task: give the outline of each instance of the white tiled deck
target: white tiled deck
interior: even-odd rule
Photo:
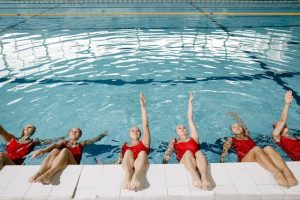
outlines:
[[[183,165],[175,164],[162,165],[160,164],[151,164],[144,181],[145,189],[137,192],[120,189],[123,173],[120,165],[89,165],[69,166],[60,174],[55,177],[52,185],[44,185],[37,183],[29,183],[28,179],[36,172],[39,166],[6,166],[0,173],[0,199],[75,199],[79,200],[88,199],[125,199],[173,199],[179,200],[188,199],[203,199],[207,200],[220,199],[226,199],[231,200],[235,199],[244,200],[252,199],[275,200],[300,199],[300,185],[296,186],[289,189],[285,189],[278,186],[273,179],[271,174],[255,163],[228,163],[224,164],[218,163],[212,163],[210,166],[213,180],[217,186],[211,191],[203,191],[193,187],[191,184],[191,178]],[[300,162],[288,162],[289,166],[300,181]]]

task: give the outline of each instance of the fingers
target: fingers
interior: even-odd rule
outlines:
[[[140,101],[141,105],[145,105],[146,102],[145,97],[143,93],[140,93]]]
[[[192,100],[193,100],[194,96],[194,95],[190,90],[189,95],[189,99]]]

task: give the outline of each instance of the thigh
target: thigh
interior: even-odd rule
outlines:
[[[257,161],[255,157],[255,153],[256,149],[255,148],[257,147],[252,148],[242,159],[241,162],[256,162]]]

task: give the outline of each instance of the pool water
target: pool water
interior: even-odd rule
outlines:
[[[228,113],[237,112],[244,121],[256,142],[261,145],[274,144],[271,139],[272,123],[280,117],[285,91],[291,88],[294,92],[294,100],[289,112],[288,124],[294,133],[299,134],[300,104],[300,15],[285,16],[243,16],[221,15],[193,15],[188,12],[280,12],[300,12],[299,6],[265,8],[260,5],[208,6],[188,4],[132,4],[125,6],[107,5],[103,6],[97,5],[81,6],[44,5],[8,4],[0,8],[1,13],[9,13],[13,16],[0,15],[0,115],[1,123],[9,132],[19,135],[24,124],[33,123],[38,127],[34,137],[43,138],[51,138],[65,135],[71,127],[80,127],[83,131],[82,140],[90,138],[105,130],[109,131],[110,135],[93,145],[85,147],[82,164],[95,164],[95,157],[105,163],[110,163],[117,160],[121,145],[129,139],[129,127],[142,124],[139,103],[139,93],[143,92],[146,97],[151,137],[150,163],[160,163],[169,140],[176,136],[174,130],[177,124],[186,123],[188,91],[194,92],[194,120],[199,131],[201,147],[210,162],[218,162],[223,140],[230,135],[229,125],[234,122]],[[181,12],[186,14],[171,15],[146,14],[142,12]],[[26,164],[39,164],[42,159],[32,160],[28,158]],[[236,161],[236,157],[232,152],[226,161]],[[176,163],[174,154],[170,163]],[[134,14],[123,14],[127,12],[139,12]],[[14,16],[18,13],[29,15]],[[37,13],[47,14],[47,16],[37,15]],[[285,154],[280,150],[281,154],[288,160]],[[0,140],[2,149],[5,144]]]

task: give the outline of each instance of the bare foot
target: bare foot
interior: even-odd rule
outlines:
[[[288,170],[283,171],[283,173],[287,181],[288,187],[290,187],[298,185],[298,182],[296,178],[292,172],[288,169]]]
[[[29,182],[34,183],[32,182],[36,182],[36,179],[43,173],[39,171],[37,173],[32,176],[29,180]]]
[[[279,172],[273,175],[277,183],[281,186],[287,188],[288,186],[288,185],[287,181],[282,173],[283,172]]]
[[[202,184],[201,180],[193,180],[192,182],[193,186],[198,188],[202,189]]]
[[[212,186],[211,182],[207,175],[203,175],[201,176],[202,182],[202,186],[203,190],[210,190]]]
[[[43,174],[36,179],[36,182],[43,183],[41,184],[47,185],[51,183],[51,179],[52,177],[50,173],[48,172],[47,172]]]
[[[132,179],[130,185],[130,189],[132,190],[136,190],[140,188],[141,186],[141,180],[140,182],[141,177],[140,179],[141,176],[136,175],[138,174],[133,174]]]
[[[122,188],[125,189],[130,189],[131,185],[131,182],[133,171],[129,172],[125,172],[124,179],[122,184]]]

